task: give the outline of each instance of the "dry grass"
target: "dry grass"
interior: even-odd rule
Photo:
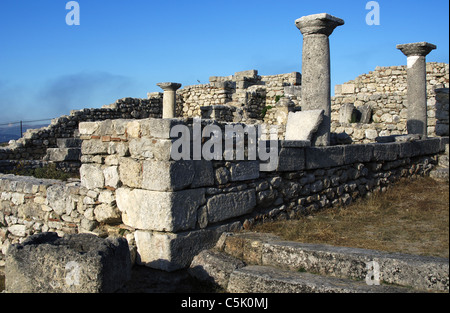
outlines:
[[[449,185],[445,183],[440,183],[428,178],[399,182],[386,193],[374,195],[369,198],[360,200],[345,208],[333,208],[299,220],[273,222],[255,226],[252,230],[260,232],[273,233],[281,237],[285,240],[312,243],[320,243],[334,245],[422,255],[449,257]]]

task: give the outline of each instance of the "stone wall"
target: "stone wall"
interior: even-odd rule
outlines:
[[[233,75],[222,77],[214,76],[210,78],[210,83],[206,84],[187,86],[177,91],[177,112],[179,117],[202,117],[201,107],[216,106],[229,106],[233,112],[233,119],[229,121],[242,122],[248,122],[254,120],[263,120],[264,116],[263,112],[265,107],[275,106],[281,98],[289,95],[295,105],[299,105],[300,97],[301,74],[296,72],[292,73],[276,75],[260,76],[256,70],[238,72]]]
[[[45,231],[65,233],[92,232],[102,236],[109,234],[125,236],[136,253],[136,262],[150,267],[171,271],[186,267],[198,252],[213,245],[222,232],[238,230],[263,220],[291,218],[337,205],[346,205],[358,198],[374,192],[383,191],[401,178],[427,174],[435,167],[437,155],[445,150],[449,137],[398,143],[334,146],[322,148],[306,147],[299,142],[279,142],[277,171],[263,171],[260,162],[254,160],[232,161],[173,161],[170,155],[175,139],[170,136],[170,129],[176,125],[192,126],[190,120],[144,119],[81,123],[79,128],[82,145],[81,181],[62,182],[4,175],[0,176],[0,225],[0,237],[3,254],[9,244],[22,241],[29,235]]]
[[[35,130],[30,129],[24,134],[22,138],[13,142],[7,146],[0,149],[0,163],[3,160],[42,160],[46,154],[48,148],[57,148],[57,140],[63,138],[72,138],[78,136],[78,124],[81,122],[126,118],[130,119],[135,118],[161,117],[162,111],[162,97],[157,95],[144,99],[125,98],[117,100],[116,102],[110,105],[106,105],[101,108],[76,110],[70,112],[70,115],[57,118],[52,120],[50,126]],[[0,171],[2,170],[2,164],[0,164]]]
[[[335,87],[335,95],[332,99],[332,132],[345,133],[355,142],[361,143],[374,142],[377,137],[406,134],[406,123],[408,106],[407,99],[407,81],[406,66],[393,66],[389,67],[377,67],[374,71],[361,75],[354,80]],[[427,63],[428,122],[428,136],[448,136],[449,132],[448,107],[449,65],[442,63]],[[372,112],[370,120],[358,124],[358,117],[347,114],[341,112],[353,104],[356,109],[369,106]]]

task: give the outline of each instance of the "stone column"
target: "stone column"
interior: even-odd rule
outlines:
[[[397,49],[401,50],[407,57],[407,91],[408,109],[407,126],[408,134],[421,134],[424,138],[428,136],[427,129],[427,92],[426,69],[426,57],[432,50],[437,49],[435,45],[425,42],[420,42],[418,43],[414,43],[397,45]]]
[[[158,83],[157,86],[158,86],[164,90],[163,101],[163,111],[162,118],[175,118],[176,106],[176,90],[178,90],[181,86],[181,84],[177,83],[168,82],[166,83]]]
[[[344,24],[343,20],[325,13],[301,17],[302,18],[296,20],[296,25],[300,30],[303,35],[302,74],[302,110],[324,110],[324,119],[311,143],[316,146],[326,146],[330,145],[331,120],[331,91],[330,68],[330,58],[329,37],[335,28]]]

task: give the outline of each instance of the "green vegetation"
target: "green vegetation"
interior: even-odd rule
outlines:
[[[19,162],[15,169],[12,170],[6,173],[13,174],[19,176],[29,176],[42,179],[55,179],[59,180],[66,181],[70,178],[80,178],[77,174],[70,173],[66,173],[58,169],[55,164],[49,164],[43,167],[34,169],[26,168],[24,162]]]
[[[261,117],[264,118],[267,113],[267,111],[273,109],[273,107],[271,106],[265,106],[262,111],[261,113]]]

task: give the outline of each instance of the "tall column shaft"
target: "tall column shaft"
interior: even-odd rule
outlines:
[[[324,110],[323,121],[313,139],[313,145],[320,146],[328,146],[330,143],[331,117],[331,83],[329,43],[329,36],[322,34],[313,34],[315,35],[304,36],[303,41],[302,64],[302,110]]]
[[[408,56],[407,79],[407,90],[408,110],[407,125],[408,133],[413,134],[420,134],[426,137],[428,128],[427,117],[427,103],[426,60],[425,56]]]
[[[331,87],[330,64],[330,50],[329,37],[335,28],[344,24],[343,20],[325,13],[302,17],[296,21],[296,25],[303,34],[302,73],[302,110],[324,110],[324,118],[317,132],[313,137],[312,144],[316,146],[326,146],[330,145],[331,131]]]
[[[174,83],[159,83],[158,86],[164,90],[163,101],[163,109],[162,118],[175,118],[176,116],[176,90],[180,88],[182,84]]]
[[[398,45],[397,49],[401,50],[407,57],[407,93],[408,107],[407,128],[408,134],[418,134],[425,138],[428,134],[427,111],[427,92],[426,69],[426,57],[432,50],[436,49],[436,46],[432,44],[424,42],[416,43]]]

